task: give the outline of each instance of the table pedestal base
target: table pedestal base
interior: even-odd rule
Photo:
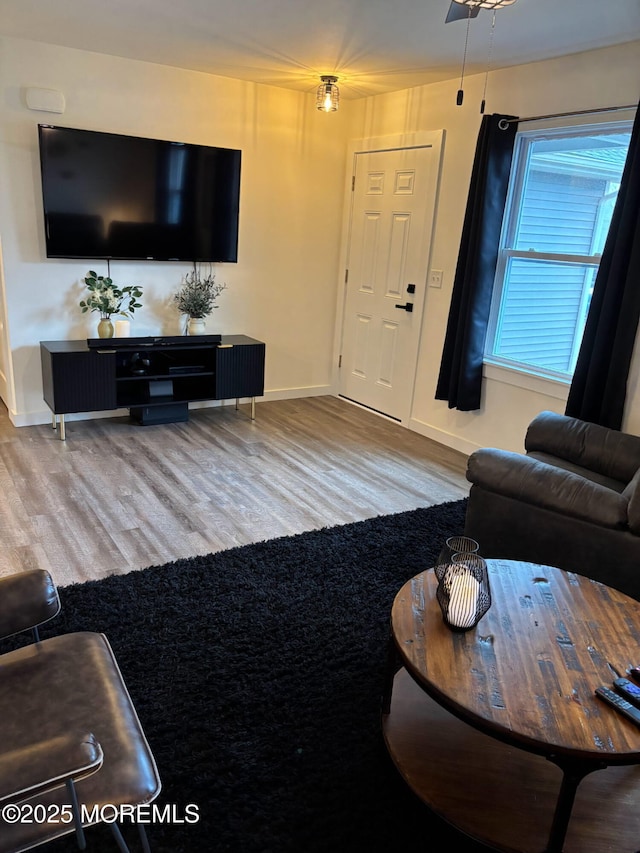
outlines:
[[[460,721],[432,700],[402,668],[395,677],[389,715],[383,716],[383,731],[388,750],[398,770],[415,793],[439,815],[470,836],[505,853],[539,853],[546,849],[562,779],[560,769],[544,758],[504,744]],[[635,853],[640,850],[640,766],[608,767],[590,774],[582,781],[578,789],[564,846],[565,853]]]

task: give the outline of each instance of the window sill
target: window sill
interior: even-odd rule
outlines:
[[[566,401],[570,386],[570,380],[555,379],[528,371],[485,360],[483,366],[483,376],[487,379],[511,385]]]

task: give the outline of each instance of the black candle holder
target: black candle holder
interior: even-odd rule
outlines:
[[[435,573],[439,582],[446,568],[455,554],[460,553],[477,553],[479,550],[479,545],[477,541],[465,536],[454,536],[446,539],[438,557],[435,567]]]
[[[491,598],[487,566],[485,560],[477,554],[454,554],[449,563],[441,566],[441,574],[436,592],[436,597],[440,606],[445,624],[454,631],[465,631],[475,627],[491,606]]]

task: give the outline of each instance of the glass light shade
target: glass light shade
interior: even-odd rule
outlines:
[[[498,9],[499,8],[509,6],[516,2],[516,0],[453,0],[460,5],[467,6],[474,8]]]
[[[317,109],[326,112],[337,111],[339,103],[339,89],[336,83],[338,78],[334,76],[325,75],[321,77],[322,82],[318,88],[316,102]]]

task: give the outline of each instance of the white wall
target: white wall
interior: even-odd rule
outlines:
[[[338,254],[347,131],[346,110],[328,116],[315,110],[315,95],[16,39],[0,39],[0,79],[3,83],[0,122],[0,240],[5,281],[9,387],[5,398],[14,424],[47,422],[51,417],[42,399],[39,340],[94,338],[98,314],[82,314],[78,307],[84,275],[90,267],[106,274],[105,262],[47,260],[45,256],[37,134],[38,122],[243,149],[239,249],[239,264],[215,265],[217,280],[229,284],[209,322],[208,330],[251,335],[267,343],[266,390],[273,396],[296,396],[330,392]],[[139,283],[144,289],[143,308],[133,316],[132,335],[179,334],[179,315],[169,303],[189,265],[169,263],[112,262],[111,273],[117,284]],[[24,88],[31,86],[62,90],[67,106],[64,115],[30,111],[24,103]]]
[[[440,193],[430,267],[445,271],[442,289],[427,288],[419,367],[411,428],[465,452],[488,445],[521,451],[526,424],[542,409],[564,412],[567,388],[550,387],[549,383],[530,382],[530,388],[517,387],[507,373],[496,370],[490,372],[509,381],[485,377],[482,409],[468,414],[449,409],[446,402],[434,399],[474,153],[481,120],[479,111],[485,75],[466,78],[464,104],[455,106],[459,79],[357,101],[351,115],[351,137],[362,138],[445,128],[446,133]],[[640,94],[640,41],[615,47],[497,71],[490,74],[486,110],[524,117],[626,104],[637,104]],[[640,368],[634,364],[624,428],[640,434]]]
[[[563,412],[566,389],[526,388],[488,377],[481,411],[461,414],[434,397],[480,116],[483,75],[466,78],[464,106],[454,104],[458,79],[354,101],[343,98],[339,113],[327,116],[314,110],[314,95],[118,58],[13,39],[0,39],[1,110],[0,115],[0,240],[6,297],[7,402],[14,424],[46,422],[50,416],[42,400],[38,341],[94,336],[96,315],[82,315],[77,306],[88,262],[45,259],[36,128],[39,122],[239,148],[243,149],[243,164],[239,264],[216,266],[217,278],[229,283],[212,318],[213,331],[248,334],[267,342],[267,396],[276,397],[331,393],[336,310],[343,288],[339,259],[344,210],[346,153],[350,139],[445,129],[444,157],[431,267],[445,271],[442,289],[427,289],[420,359],[411,428],[465,452],[488,445],[520,450],[526,424],[543,408]],[[637,102],[640,95],[640,41],[624,45],[494,72],[489,77],[487,111],[526,116]],[[139,283],[144,287],[144,308],[135,314],[132,334],[178,333],[178,316],[167,303],[189,266],[175,263],[112,263],[112,274],[118,284]],[[48,87],[64,91],[68,108],[63,116],[29,111],[24,104],[24,87]],[[640,365],[634,362],[624,428],[640,434]]]

